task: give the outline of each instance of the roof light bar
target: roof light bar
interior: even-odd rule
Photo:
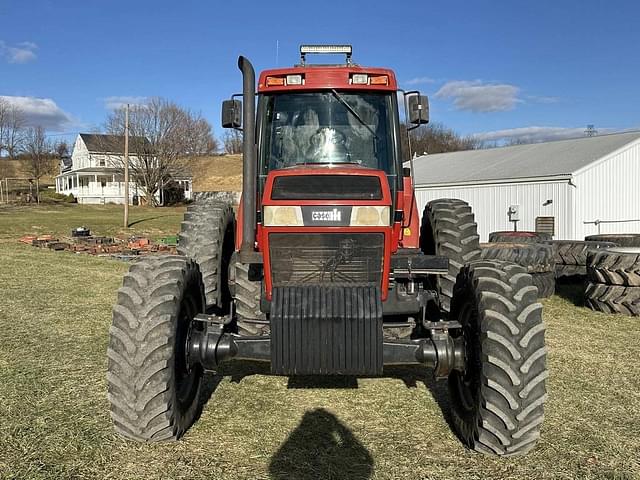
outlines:
[[[300,45],[300,54],[306,54],[310,53],[313,54],[345,54],[350,56],[352,53],[352,45]]]
[[[308,54],[345,54],[346,58],[347,64],[351,65],[352,46],[347,44],[339,45],[304,45],[300,45],[301,64],[304,65],[305,63],[305,56]]]

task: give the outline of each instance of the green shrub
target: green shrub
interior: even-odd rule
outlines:
[[[40,200],[43,201],[59,202],[70,203],[76,203],[76,200],[72,193],[67,195],[50,190],[44,190],[40,192]]]

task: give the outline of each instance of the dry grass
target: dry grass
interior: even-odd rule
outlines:
[[[223,156],[214,156],[200,157],[187,160],[193,175],[194,191],[241,191],[242,187],[242,155],[225,155]]]
[[[447,425],[446,385],[433,383],[421,371],[407,368],[389,371],[389,378],[297,380],[269,376],[259,365],[240,365],[227,370],[205,408],[201,419],[178,444],[148,445],[129,443],[114,435],[109,421],[105,374],[110,309],[126,265],[115,261],[40,250],[6,241],[0,242],[0,432],[0,478],[106,478],[111,479],[156,478],[226,478],[479,479],[483,478],[624,479],[640,478],[640,364],[640,323],[638,319],[598,314],[574,305],[579,299],[579,287],[563,287],[562,294],[544,302],[548,334],[550,378],[546,421],[539,446],[525,458],[505,460],[485,457],[466,451]],[[0,214],[0,228],[31,224],[36,213],[19,210]],[[104,212],[97,210],[96,218],[86,222],[117,230],[117,223],[109,227]],[[153,228],[176,231],[177,217]],[[59,213],[53,213],[55,223],[63,221]]]
[[[21,177],[19,178],[29,177],[27,162],[26,160],[0,158],[0,179],[7,177],[12,178]],[[59,160],[55,159],[51,159],[49,168],[50,174],[44,175],[40,180],[40,184],[43,185],[53,184],[55,175],[57,175],[59,166]]]

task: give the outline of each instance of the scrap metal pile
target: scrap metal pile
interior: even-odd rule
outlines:
[[[176,253],[177,237],[165,237],[156,243],[145,237],[108,237],[91,235],[90,230],[84,227],[80,227],[72,230],[70,237],[56,237],[52,235],[27,235],[20,238],[19,242],[42,248],[46,248],[57,251],[68,251],[99,256],[106,256],[124,260],[132,260],[141,256],[152,255],[167,255]]]

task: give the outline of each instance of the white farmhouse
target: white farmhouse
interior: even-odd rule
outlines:
[[[640,232],[640,132],[636,131],[535,144],[427,155],[414,159],[414,176],[418,206],[421,210],[428,201],[438,198],[459,198],[470,203],[475,214],[481,241],[487,241],[488,232],[502,230],[530,230],[547,231],[559,239],[581,240],[586,235],[601,233],[623,233]]]
[[[124,164],[124,137],[117,135],[93,134],[80,133],[76,139],[70,159],[63,159],[60,165],[60,173],[56,178],[56,192],[63,194],[73,194],[79,203],[88,204],[124,203],[124,182],[122,169]],[[130,181],[129,192],[129,203],[137,203],[143,195],[143,191],[134,181]],[[177,184],[184,189],[184,195],[187,199],[191,198],[192,190],[192,179],[187,177],[174,178]],[[130,148],[143,148],[149,142],[145,139],[135,137],[130,139]],[[140,160],[135,151],[130,151],[130,162],[135,165]],[[158,200],[162,199],[161,191],[157,196]]]

